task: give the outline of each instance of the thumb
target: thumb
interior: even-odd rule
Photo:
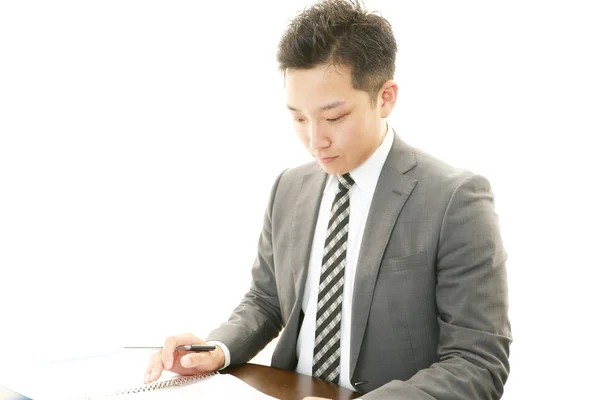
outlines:
[[[187,354],[181,357],[180,362],[181,365],[186,368],[194,368],[199,367],[206,368],[210,368],[212,359],[210,352],[203,352],[201,353],[193,353]]]

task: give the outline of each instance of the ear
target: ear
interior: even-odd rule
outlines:
[[[381,118],[387,118],[391,113],[396,103],[397,98],[398,94],[398,85],[396,81],[392,80],[387,80],[383,85],[380,94],[380,114]]]

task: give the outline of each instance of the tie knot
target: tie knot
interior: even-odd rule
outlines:
[[[341,175],[337,175],[338,180],[341,185],[348,191],[355,182],[350,175],[350,173],[348,173]]]

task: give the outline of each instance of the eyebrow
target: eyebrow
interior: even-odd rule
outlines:
[[[346,103],[345,101],[335,101],[333,102],[325,105],[321,107],[320,106],[320,111],[327,111],[338,107]],[[299,110],[287,104],[287,108],[292,111],[298,112]]]

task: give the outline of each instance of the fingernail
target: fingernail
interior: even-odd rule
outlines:
[[[190,365],[191,363],[188,357],[186,356],[185,356],[181,358],[180,362],[182,366],[186,367]]]
[[[148,383],[150,376],[151,375],[147,372],[144,377],[144,383]]]
[[[171,360],[166,360],[164,363],[164,368],[166,369],[170,369],[171,367]]]

